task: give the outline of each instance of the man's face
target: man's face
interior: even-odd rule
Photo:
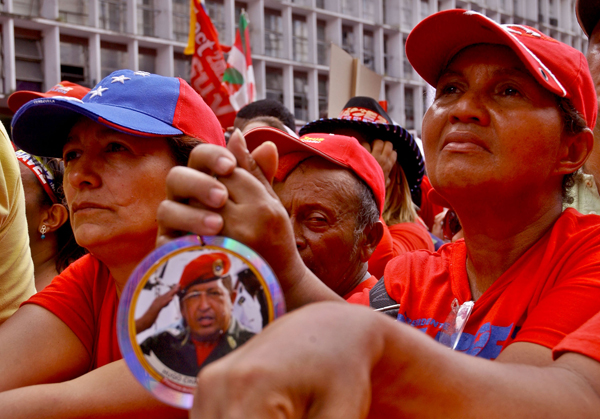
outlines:
[[[285,181],[274,185],[274,189],[289,214],[294,230],[297,247],[306,266],[328,286],[341,296],[350,291],[363,262],[360,258],[355,231],[358,212],[360,205],[357,193],[357,180],[352,173],[320,158],[309,158],[289,174]]]
[[[542,87],[529,73],[513,51],[504,46],[484,44],[466,48],[457,55],[442,74],[436,87],[436,97],[423,120],[423,140],[429,176],[433,185],[444,197],[467,198],[473,194],[516,194],[536,191],[543,186],[549,190],[560,187],[562,175],[556,173],[557,158],[563,133],[561,118],[554,95]]]
[[[235,297],[223,284],[221,279],[194,285],[189,288],[182,300],[182,314],[189,326],[192,337],[200,341],[212,341],[218,339],[222,333],[226,333],[230,325],[232,310],[232,304]]]

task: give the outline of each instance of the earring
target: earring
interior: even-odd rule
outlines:
[[[45,234],[47,230],[47,229],[46,225],[42,225],[42,226],[40,230],[40,231],[42,235],[41,234],[41,239],[45,239]]]

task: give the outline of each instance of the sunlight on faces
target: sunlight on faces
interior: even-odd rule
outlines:
[[[302,163],[290,173],[284,182],[276,183],[274,189],[289,215],[293,226],[297,247],[304,264],[330,288],[340,295],[347,293],[353,288],[353,281],[363,262],[359,258],[358,239],[355,234],[356,223],[360,204],[357,193],[357,180],[351,172],[320,158],[310,158]]]
[[[523,192],[546,185],[560,191],[562,175],[554,173],[558,158],[559,147],[563,134],[562,119],[554,95],[538,84],[510,48],[498,45],[480,44],[464,49],[454,57],[439,79],[434,101],[424,117],[423,126],[423,140],[428,175],[434,187],[445,196],[450,192],[458,193],[473,191],[496,193],[500,191]]]
[[[166,198],[166,175],[175,163],[166,139],[137,137],[116,131],[82,117],[72,128],[63,150],[63,157],[65,166],[64,189],[69,208],[73,231],[78,244],[95,254],[108,254],[114,257],[142,257],[153,248],[157,230],[156,211],[161,201]]]
[[[218,339],[222,333],[226,333],[230,325],[232,312],[233,302],[235,299],[235,293],[231,293],[223,284],[222,279],[197,284],[192,286],[187,290],[185,295],[182,300],[182,315],[186,321],[192,336],[195,340],[204,341],[212,341]]]

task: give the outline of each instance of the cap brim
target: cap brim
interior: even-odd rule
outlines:
[[[414,201],[418,201],[418,193],[421,181],[424,175],[424,159],[416,142],[410,133],[400,126],[392,124],[383,124],[334,118],[322,119],[311,122],[302,127],[300,131],[300,135],[319,132],[331,133],[338,129],[352,129],[364,133],[367,137],[391,142],[397,153],[397,162],[402,167],[413,196]]]
[[[348,166],[332,158],[326,154],[304,143],[297,138],[286,133],[278,129],[271,127],[257,127],[244,134],[248,149],[251,152],[266,141],[272,141],[276,146],[280,157],[293,152],[308,152],[324,158],[329,161],[347,169]]]
[[[589,0],[578,0],[576,6],[576,11],[577,19],[583,31],[589,39],[596,25],[600,19],[600,1],[596,0],[593,1]]]
[[[15,113],[26,103],[30,101],[35,99],[48,97],[45,93],[32,91],[17,91],[10,95],[7,101],[7,105],[12,112]]]
[[[406,54],[411,64],[420,76],[431,85],[435,87],[442,72],[454,56],[465,47],[478,44],[493,44],[506,45],[514,51],[532,75],[543,87],[560,96],[566,96],[566,90],[562,87],[543,63],[538,60],[519,40],[506,29],[487,17],[477,12],[455,9],[439,12],[430,16],[421,21],[408,36],[406,44]]]
[[[39,156],[56,157],[62,157],[62,148],[72,127],[81,116],[87,117],[103,125],[124,133],[143,137],[162,136],[176,136],[184,133],[170,125],[145,114],[126,108],[101,104],[84,102],[74,99],[51,97],[53,98],[37,99],[29,102],[19,109],[12,122],[12,134],[14,143],[28,153]]]

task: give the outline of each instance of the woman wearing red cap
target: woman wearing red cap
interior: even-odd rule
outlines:
[[[186,415],[158,402],[134,380],[121,359],[116,333],[116,319],[120,293],[134,268],[154,247],[157,229],[156,209],[165,196],[165,179],[172,166],[186,164],[191,149],[201,141],[224,145],[222,131],[215,115],[184,80],[121,69],[102,81],[80,101],[67,98],[46,98],[29,101],[15,115],[12,129],[14,142],[26,151],[38,155],[63,158],[65,169],[63,186],[75,239],[90,253],[72,264],[43,290],[28,300],[0,330],[0,343],[2,379],[0,401],[5,417],[51,417],[115,415],[147,414],[153,408],[156,415]]]
[[[344,315],[332,315],[331,323],[318,321],[337,309],[336,305],[303,310],[303,315],[292,313],[280,328],[261,335],[238,352],[201,372],[199,413],[238,411],[250,406],[257,418],[273,411],[271,402],[282,396],[294,412],[309,412],[326,417],[366,417],[371,400],[378,400],[372,417],[420,416],[420,408],[431,413],[423,417],[455,416],[460,417],[508,417],[521,403],[529,387],[511,393],[513,386],[543,372],[533,367],[552,363],[552,348],[600,310],[600,218],[593,215],[584,216],[571,209],[562,212],[564,191],[591,151],[598,104],[585,58],[580,52],[529,27],[498,24],[475,12],[452,10],[434,14],[417,25],[407,40],[406,53],[418,73],[436,89],[436,99],[423,120],[423,139],[428,171],[439,200],[456,210],[466,238],[444,246],[435,254],[421,250],[398,257],[387,265],[383,281],[371,291],[370,296],[397,309],[397,319],[421,330],[402,328],[360,309],[345,308]],[[228,170],[215,170],[232,197],[216,215],[208,201],[202,211],[183,211],[178,215],[196,216],[196,233],[207,233],[198,221],[208,214],[220,217],[222,230],[257,249],[272,265],[284,286],[288,306],[332,298],[296,263],[290,232],[279,223],[279,211],[250,214],[240,193],[240,181],[226,178]],[[591,398],[581,397],[577,405],[554,386],[548,401],[562,400],[569,409],[556,402],[542,416],[568,417],[568,411],[598,415]],[[214,169],[217,158],[235,159],[266,184],[242,153],[211,148],[199,152],[191,163],[201,170]],[[256,393],[277,393],[263,403],[251,405],[257,394],[242,394],[234,401],[217,396],[238,381],[248,384],[256,372],[267,370]],[[490,373],[488,383],[482,375],[461,373],[470,363],[474,372],[490,361],[463,362],[466,355],[437,357],[452,353],[435,341],[466,354],[513,364],[504,368],[508,375]],[[241,209],[255,224],[276,226],[280,237],[277,242],[250,233],[235,214]],[[320,345],[318,368],[294,368],[313,358],[303,344],[313,338]],[[494,400],[495,380],[516,402],[496,400],[496,410],[481,402]],[[269,146],[254,151],[255,163],[267,169]],[[577,373],[568,377],[587,395],[593,395]],[[219,187],[219,182],[200,173],[205,187]],[[241,373],[232,367],[241,363],[257,366]],[[172,228],[178,224],[166,216],[164,225]],[[293,381],[279,372],[293,370]],[[420,406],[411,403],[414,398],[423,395]],[[544,405],[532,404],[529,415]],[[513,382],[509,372],[522,371]],[[468,408],[475,403],[480,408],[471,413]],[[272,196],[267,186],[266,203]]]

